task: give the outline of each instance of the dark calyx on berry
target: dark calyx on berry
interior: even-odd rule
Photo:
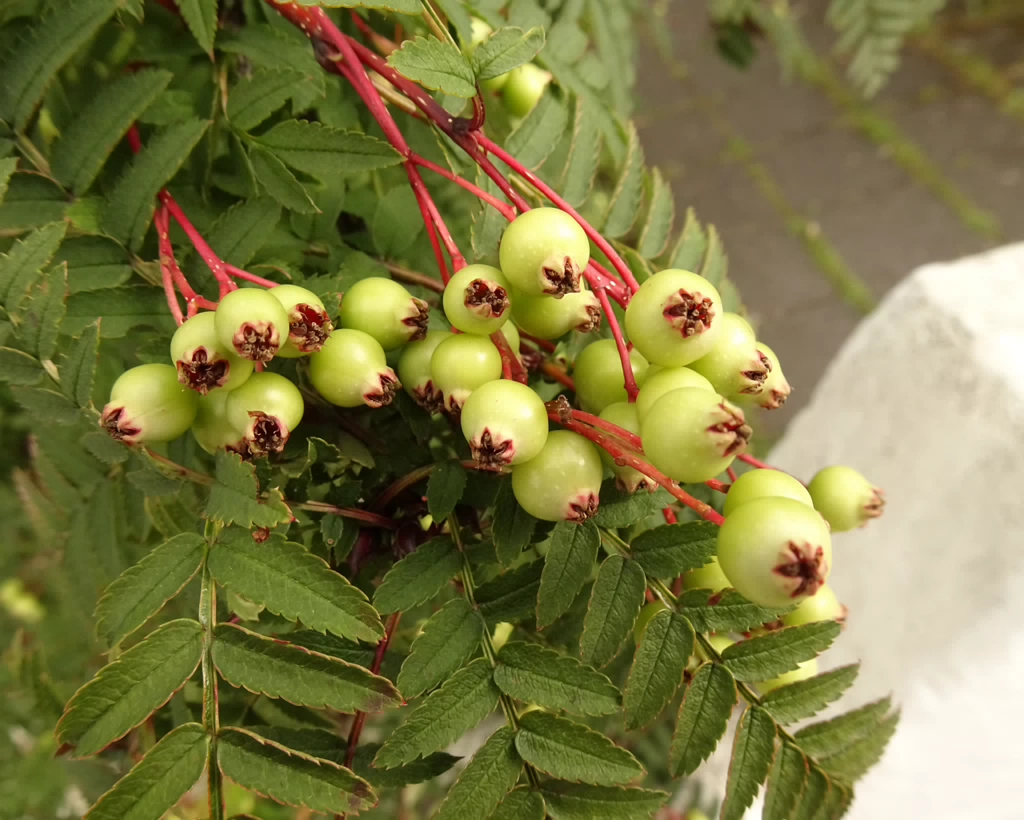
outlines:
[[[510,301],[506,289],[492,282],[481,279],[473,279],[465,289],[465,305],[475,313],[485,317],[499,318],[510,308]]]
[[[761,393],[764,387],[764,383],[772,369],[770,361],[764,356],[758,353],[758,360],[750,363],[750,367],[742,371],[743,377],[751,383],[743,388],[740,392],[746,394],[750,394],[755,395]]]
[[[797,579],[797,583],[790,593],[793,598],[814,595],[825,582],[829,568],[825,563],[823,547],[806,543],[789,542],[780,557],[780,562],[773,568],[773,572],[785,578]]]
[[[591,492],[582,494],[569,504],[570,512],[566,519],[578,523],[582,523],[593,517],[597,513],[599,505],[599,499],[597,495]]]
[[[305,353],[312,353],[320,350],[334,328],[326,311],[312,305],[304,304],[298,304],[293,307],[290,313],[289,340],[300,350]]]
[[[432,381],[428,380],[424,386],[413,389],[413,397],[417,404],[432,415],[440,413],[444,411],[444,398],[442,392],[435,387]]]
[[[278,330],[273,324],[266,322],[259,322],[253,323],[245,322],[236,333],[233,340],[235,349],[240,357],[254,361],[268,362],[274,358],[280,346],[280,338]]]
[[[221,386],[227,381],[230,370],[230,362],[225,359],[210,361],[208,352],[205,347],[199,346],[193,352],[190,361],[179,359],[176,363],[179,382],[203,395],[207,395],[210,390]]]
[[[691,293],[681,289],[676,293],[670,296],[663,311],[663,315],[673,328],[679,331],[683,338],[699,335],[710,327],[715,315],[713,308],[713,300],[696,292]]]
[[[141,428],[133,424],[131,419],[127,417],[123,407],[112,407],[104,410],[101,420],[101,426],[114,440],[132,443],[141,432]]]
[[[867,518],[878,518],[883,514],[885,503],[884,492],[878,488],[872,488],[872,498],[862,507]]]
[[[752,428],[746,423],[744,415],[725,404],[720,404],[719,408],[724,415],[723,419],[707,427],[708,432],[722,438],[722,456],[738,455],[744,452],[752,435]]]
[[[565,294],[579,292],[581,274],[578,266],[570,256],[565,256],[561,264],[557,266],[548,264],[543,267],[543,273],[546,284],[543,292],[559,298]]]
[[[257,456],[282,451],[289,438],[290,433],[278,419],[260,411],[250,411],[249,415],[253,420],[251,427],[252,432],[246,438],[251,456]]]
[[[787,384],[785,387],[770,389],[761,406],[767,409],[777,409],[783,406],[786,402],[791,392],[791,388]]]
[[[429,321],[429,305],[424,301],[417,298],[412,298],[413,310],[413,314],[402,320],[402,324],[415,329],[412,335],[410,336],[409,341],[421,341],[426,337]]]
[[[485,428],[478,438],[473,440],[470,445],[474,460],[484,466],[496,466],[509,464],[515,455],[515,449],[513,441],[509,439],[495,439],[490,430]]]
[[[390,404],[401,385],[397,379],[388,373],[381,373],[378,377],[378,385],[364,392],[363,397],[365,403],[372,408],[379,408]]]
[[[602,321],[602,314],[600,308],[595,305],[589,305],[585,308],[586,318],[576,325],[575,328],[579,333],[588,333],[596,331],[600,329]]]

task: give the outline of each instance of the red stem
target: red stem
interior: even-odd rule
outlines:
[[[189,220],[171,194],[165,189],[158,192],[158,198],[186,234],[200,256],[210,270],[218,284],[220,298],[236,289],[237,285],[230,278],[227,273],[225,264],[213,250]]]
[[[528,333],[519,328],[519,333],[521,338],[530,342],[541,350],[550,353],[554,353],[556,349],[555,344],[548,340],[539,338]]]
[[[169,240],[168,231],[168,217],[165,209],[159,208],[154,216],[154,223],[157,229],[159,244],[159,257],[162,283],[164,289],[168,307],[178,326],[182,325],[184,321],[184,315],[178,302],[172,269],[173,259],[173,253],[168,253]]]
[[[424,201],[423,197],[425,192],[415,186],[411,186],[416,197],[428,238],[432,248],[443,284],[447,284],[451,276],[445,256],[440,244],[434,222]]]
[[[277,287],[279,283],[263,278],[230,264],[225,264],[225,270],[230,276],[254,283],[266,288],[272,288]]]
[[[667,524],[673,524],[677,523],[677,518],[673,510],[669,506],[662,509],[663,518]]]
[[[468,191],[482,201],[492,206],[508,220],[514,220],[517,214],[515,209],[469,181],[443,167],[438,165],[413,152],[409,158],[411,162],[434,172]]]
[[[433,222],[441,239],[445,246],[451,259],[453,271],[457,272],[467,265],[465,260],[445,223],[418,170],[412,162],[408,162],[405,166],[411,186],[423,213],[425,224],[428,220]],[[446,270],[441,272],[443,280],[447,283]]]
[[[704,482],[706,486],[714,490],[725,494],[729,492],[730,485],[715,479],[711,479]]]
[[[503,378],[516,381],[528,385],[528,375],[501,330],[491,333],[490,338],[498,350],[502,360]]]
[[[747,454],[742,454],[736,457],[740,460],[757,468],[777,470],[778,469]]]
[[[552,362],[543,362],[540,369],[543,374],[554,381],[561,383],[562,385],[575,392],[575,387],[574,380],[568,376],[566,372]]]
[[[732,482],[735,482],[737,479],[737,475],[733,467],[729,466],[726,470],[727,474]]]
[[[619,354],[628,402],[635,402],[639,390],[632,369],[630,354],[616,316],[609,300],[606,290],[598,287],[595,291],[606,317]]]
[[[378,642],[370,671],[374,674],[379,674],[383,660],[393,635],[397,628],[402,612],[396,612],[389,617],[386,624],[384,637]],[[357,711],[350,729],[345,762],[345,766],[350,768],[354,759],[357,749],[361,732],[367,716],[365,712]]]
[[[629,431],[599,417],[574,408],[571,412],[572,419],[583,422],[616,436],[638,451],[642,452],[642,443],[639,436]],[[550,409],[556,402],[548,403]]]

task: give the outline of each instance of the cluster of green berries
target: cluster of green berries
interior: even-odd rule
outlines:
[[[483,90],[499,94],[506,109],[511,116],[517,118],[525,117],[537,105],[552,77],[551,73],[532,63],[526,63],[504,74],[482,81],[480,85]],[[472,36],[469,44],[464,45],[463,50],[467,56],[471,56],[478,46],[492,35],[493,29],[484,21],[474,17],[472,21]]]

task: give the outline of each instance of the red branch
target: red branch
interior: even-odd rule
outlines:
[[[575,387],[574,380],[561,368],[552,362],[545,362],[541,364],[540,370],[543,374],[552,380],[562,384],[562,385],[575,392]]]
[[[757,468],[777,470],[778,469],[747,454],[742,454],[736,457],[740,460]]]
[[[639,389],[634,376],[629,352],[621,329],[610,302],[605,288],[597,288],[595,291],[606,317],[619,354],[623,374],[624,384],[629,402],[635,402]]]
[[[225,270],[230,276],[252,282],[266,288],[273,288],[278,286],[278,283],[258,276],[228,263],[225,263]]]
[[[508,220],[512,221],[517,215],[515,209],[469,181],[445,168],[434,163],[415,153],[411,153],[409,159],[413,163],[429,170],[458,185],[497,210]]]
[[[525,369],[516,356],[503,332],[499,330],[491,334],[490,338],[498,350],[502,360],[503,378],[516,381],[528,385],[528,375]]]
[[[573,409],[570,416],[575,420],[580,421],[611,434],[619,438],[636,450],[642,452],[642,443],[639,436],[621,427],[592,414]],[[558,401],[548,402],[548,409],[560,410]]]
[[[724,494],[728,493],[730,485],[715,479],[711,479],[704,482],[710,489],[720,492]]]
[[[400,611],[391,615],[386,624],[384,637],[378,642],[370,671],[374,674],[379,674],[383,660],[393,635],[397,628],[401,615]],[[360,736],[367,714],[361,711],[357,711],[350,729],[345,761],[345,766],[350,768],[357,750]]]
[[[730,481],[735,482],[737,479],[737,475],[733,467],[729,466],[726,471]]]

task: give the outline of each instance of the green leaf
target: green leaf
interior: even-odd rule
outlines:
[[[0,159],[0,204],[2,204],[7,191],[10,177],[16,169],[18,161],[16,157],[10,157],[5,159]]]
[[[394,186],[378,199],[370,224],[370,236],[379,255],[386,257],[399,257],[414,244],[422,228],[422,219],[415,195],[409,186]]]
[[[16,401],[37,418],[45,419],[49,422],[65,425],[75,424],[79,419],[78,408],[60,393],[46,388],[15,386],[11,389]]]
[[[469,729],[476,726],[496,708],[500,694],[492,679],[492,670],[488,659],[478,658],[454,674],[438,689],[431,693],[391,735],[378,752],[373,763],[374,767],[392,768],[448,746]]]
[[[169,84],[173,76],[172,72],[156,69],[145,69],[119,77],[105,86],[90,99],[89,103],[64,131],[52,151],[51,166],[54,176],[79,196],[88,190],[108,158],[133,123]]]
[[[765,799],[764,820],[787,820],[792,817],[804,788],[809,772],[809,763],[800,750],[788,742],[784,742],[776,758],[768,779],[768,786]]]
[[[65,194],[58,184],[40,174],[29,172],[19,172],[11,176],[0,212],[0,231],[15,233],[39,227],[64,219],[68,205]]]
[[[543,27],[533,27],[528,31],[512,26],[505,26],[496,31],[475,49],[472,60],[477,80],[485,80],[497,77],[532,60],[545,45],[545,35]]]
[[[542,784],[541,791],[550,817],[554,820],[649,820],[669,797],[665,792],[643,789],[635,787],[617,787],[549,781]]]
[[[318,708],[327,707],[344,712],[360,711],[375,713],[401,702],[401,696],[389,681],[358,666],[248,631],[232,624],[220,624],[216,627],[213,648],[214,663],[221,675],[230,683],[252,692],[283,699],[294,704]]]
[[[286,208],[301,213],[317,213],[318,209],[306,190],[291,171],[274,154],[255,144],[250,151],[249,157],[254,173],[269,195]]]
[[[435,752],[424,757],[403,765],[387,769],[376,768],[372,764],[373,759],[382,744],[364,744],[357,750],[352,767],[354,772],[365,779],[376,789],[401,788],[407,785],[422,783],[435,778],[451,769],[461,758],[442,752]],[[345,750],[342,745],[340,757],[344,758]],[[340,744],[338,738],[334,735],[335,743]]]
[[[288,165],[319,178],[331,178],[335,176],[385,168],[401,162],[401,155],[385,142],[374,137],[356,132],[337,129],[306,121],[288,120],[278,124],[255,141],[270,150]]]
[[[34,385],[45,375],[41,362],[35,357],[20,350],[6,347],[0,347],[0,381],[18,385]]]
[[[469,658],[478,647],[483,633],[483,621],[465,599],[460,597],[449,601],[429,618],[424,625],[422,632],[413,642],[408,656],[403,663],[397,682],[398,687],[406,699],[416,696],[444,681]]]
[[[109,585],[97,604],[95,615],[97,633],[111,646],[116,645],[141,626],[161,609],[165,603],[179,593],[198,570],[202,562],[205,546],[203,538],[193,533],[181,533],[155,548],[138,563],[130,567]]]
[[[617,688],[605,675],[573,658],[534,643],[513,642],[508,644],[499,652],[494,673],[495,683],[502,692],[517,699],[555,710],[563,710],[580,715],[606,715],[618,710],[620,697]]]
[[[727,259],[722,242],[714,225],[708,225],[708,244],[704,262],[699,273],[716,287],[720,287],[726,277],[728,265]]]
[[[509,136],[506,141],[506,149],[515,156],[526,167],[532,169],[539,167],[555,148],[565,131],[568,121],[568,112],[562,100],[551,94],[545,94],[536,105]]]
[[[474,72],[469,60],[454,45],[432,38],[416,37],[405,42],[400,49],[388,56],[388,63],[402,75],[430,89],[466,99],[473,97],[476,92]]]
[[[684,572],[704,566],[715,555],[718,526],[709,522],[695,521],[686,523],[663,525],[644,532],[632,540],[630,552],[635,561],[641,566],[648,577],[664,579],[674,579]]]
[[[56,222],[38,229],[22,240],[18,240],[8,252],[0,258],[0,301],[9,314],[18,314],[23,301],[40,270],[47,265],[55,253],[63,238],[67,227],[66,223]]]
[[[467,482],[467,475],[465,470],[458,462],[450,461],[438,465],[430,475],[427,485],[427,498],[428,510],[435,521],[442,521],[452,512],[461,499]]]
[[[514,729],[503,726],[493,733],[476,753],[448,791],[447,795],[433,816],[435,820],[486,820],[504,796],[510,792],[518,780],[523,768],[523,762],[516,751],[514,740]]]
[[[489,816],[488,820],[544,820],[546,815],[545,802],[539,793],[524,785],[515,788],[504,797],[493,812]]]
[[[103,335],[105,339],[123,338],[128,332],[143,324],[171,333],[175,328],[174,320],[169,313],[163,290],[147,285],[132,285],[115,288],[72,294],[68,301],[63,331],[71,336],[80,334],[99,317],[103,319]]]
[[[811,764],[805,787],[796,810],[793,816],[794,820],[814,820],[818,815],[819,810],[825,805],[831,789],[830,781],[821,769]]]
[[[644,774],[644,769],[629,751],[616,745],[604,735],[576,722],[541,711],[531,711],[520,718],[521,728],[516,737],[516,747],[524,760],[539,770],[557,779],[605,785],[626,783]]]
[[[288,542],[277,535],[258,545],[248,532],[239,532],[231,539],[218,544],[211,550],[208,560],[209,570],[217,582],[240,595],[265,606],[268,610],[289,620],[297,620],[319,632],[329,631],[344,638],[375,643],[384,636],[384,629],[376,612],[369,604],[363,592],[350,584],[344,577],[330,568],[324,560],[310,553],[300,544]]]
[[[862,737],[838,751],[818,758],[819,762],[828,773],[852,783],[861,777],[880,760],[892,736],[895,732],[899,719],[899,713],[895,712],[869,729]]]
[[[466,7],[461,0],[433,0],[435,6],[439,8],[451,25],[455,28],[459,40],[464,46],[472,41],[472,19]]]
[[[829,647],[841,630],[839,622],[827,621],[786,628],[761,636],[738,642],[726,648],[722,654],[724,663],[739,681],[767,681],[785,672],[795,670],[799,664],[812,658]]]
[[[632,664],[624,693],[625,729],[636,729],[653,721],[675,695],[682,682],[687,663],[693,650],[694,630],[686,619],[670,611],[664,610],[657,613],[645,629]]]
[[[512,490],[511,481],[506,479],[501,482],[495,502],[491,535],[499,562],[504,566],[509,566],[517,561],[525,548],[531,543],[537,520],[519,505]]]
[[[264,503],[257,500],[257,484],[254,464],[244,462],[237,454],[221,451],[217,453],[215,473],[216,482],[212,485],[204,513],[208,519],[226,524],[233,523],[246,528],[259,527],[271,527],[290,521],[291,515],[281,500],[279,494],[273,495]]]
[[[132,273],[125,250],[114,241],[102,236],[79,236],[65,239],[54,258],[56,262],[66,262],[69,270],[69,289],[72,294],[80,292],[116,287],[127,281]]]
[[[812,716],[830,703],[838,699],[853,683],[859,670],[859,664],[852,664],[828,671],[810,678],[780,687],[762,697],[762,705],[779,724],[787,724]]]
[[[630,494],[617,489],[613,481],[606,481],[602,488],[598,511],[592,521],[600,527],[614,529],[627,527],[652,515],[671,503],[671,496],[665,491],[661,489],[653,493],[643,492]]]
[[[284,28],[248,21],[245,26],[227,36],[222,36],[217,45],[218,50],[243,55],[256,64],[265,68],[295,71],[316,84],[318,94],[323,94],[325,88],[324,73],[317,61],[307,39],[290,27]]]
[[[234,728],[223,728],[218,738],[218,763],[224,775],[243,787],[269,797],[278,802],[326,813],[356,813],[376,805],[377,799],[369,784],[342,766],[297,752],[246,730]]]
[[[479,587],[476,596],[479,612],[490,626],[501,622],[515,623],[530,618],[535,611],[544,561],[535,561],[506,572]]]
[[[642,200],[643,188],[644,155],[635,126],[630,122],[627,150],[621,173],[615,188],[611,195],[611,203],[604,222],[602,233],[608,238],[613,239],[625,236],[630,230],[636,220]]]
[[[244,267],[267,241],[279,221],[281,212],[278,203],[270,197],[255,197],[238,203],[222,213],[208,232],[207,240],[218,256],[226,262]]]
[[[103,668],[91,681],[78,690],[68,703],[56,729],[58,742],[75,748],[75,757],[86,757],[95,754],[123,736],[164,704],[191,676],[199,664],[203,647],[203,629],[197,621],[181,619],[169,622],[150,633],[145,640],[120,655],[117,660]]]
[[[725,820],[741,820],[768,774],[775,751],[776,726],[766,711],[753,705],[745,711],[739,723],[735,738],[721,817]]]
[[[369,9],[378,9],[406,14],[417,15],[422,11],[420,0],[296,0],[302,5],[321,5],[325,7],[363,7]]]
[[[658,168],[651,170],[650,183],[649,204],[644,224],[637,242],[637,250],[644,258],[653,259],[659,256],[666,248],[674,219],[675,211],[674,197],[670,186]]]
[[[795,736],[799,746],[807,754],[815,758],[828,754],[834,754],[851,745],[862,738],[888,714],[891,707],[891,697],[885,697],[830,719],[811,724],[798,731]]]
[[[704,257],[708,242],[707,237],[692,207],[688,207],[686,212],[684,225],[674,247],[668,256],[666,267],[693,271],[697,271],[701,261]]]
[[[593,102],[577,96],[575,103],[572,138],[568,159],[561,178],[559,188],[564,198],[574,207],[578,208],[585,202],[591,190],[592,184],[597,171],[601,150],[601,131],[592,114]]]
[[[613,555],[604,560],[592,589],[580,642],[580,654],[583,661],[598,667],[606,666],[618,653],[623,642],[632,630],[638,613],[644,601],[647,580],[642,570],[637,564],[618,555]]]
[[[290,71],[258,69],[248,78],[240,79],[230,90],[227,108],[227,117],[232,126],[243,131],[249,131],[262,123],[285,104],[302,84],[302,76]]]
[[[104,232],[135,251],[141,247],[153,215],[156,195],[185,162],[209,125],[209,121],[193,119],[165,128],[149,140],[108,194],[102,220]]]
[[[202,726],[196,723],[186,723],[176,728],[161,738],[130,771],[105,793],[85,815],[86,820],[141,820],[163,817],[200,778],[205,767],[208,748],[208,737]]]
[[[67,264],[60,264],[49,269],[32,298],[21,329],[21,335],[29,350],[34,353],[42,360],[49,360],[55,355],[58,336],[66,308],[67,288]]]
[[[845,814],[845,808],[851,798],[851,794],[848,788],[837,780],[833,779],[830,784],[830,788],[815,816],[816,820],[837,820]]]
[[[542,628],[551,624],[570,607],[573,601],[591,575],[600,543],[599,531],[592,521],[587,521],[580,524],[569,522],[559,522],[552,532],[549,549],[545,559],[537,603],[537,626]]]
[[[732,589],[727,589],[717,593],[708,589],[695,589],[684,592],[679,598],[677,611],[691,621],[696,630],[703,633],[724,632],[741,632],[777,620],[785,610],[767,609],[754,604]]]
[[[0,86],[0,118],[19,130],[24,129],[51,81],[58,71],[96,32],[113,13],[118,5],[116,0],[61,0],[50,5],[47,14],[30,28],[26,36],[10,48],[5,59],[0,65],[0,74],[4,79]]]
[[[434,597],[463,566],[463,558],[449,535],[431,539],[418,547],[415,551],[392,566],[374,593],[373,605],[379,612],[388,613],[407,610]]]
[[[715,749],[726,730],[733,707],[738,699],[735,681],[729,670],[719,664],[705,663],[695,673],[686,690],[680,708],[669,756],[670,770],[674,776],[691,775]]]
[[[217,28],[217,0],[175,0],[179,12],[199,45],[207,54],[212,55]]]
[[[75,342],[68,357],[63,361],[60,368],[61,386],[65,396],[80,407],[88,406],[91,399],[94,375],[97,362],[100,322],[98,318],[93,324],[89,325]]]

